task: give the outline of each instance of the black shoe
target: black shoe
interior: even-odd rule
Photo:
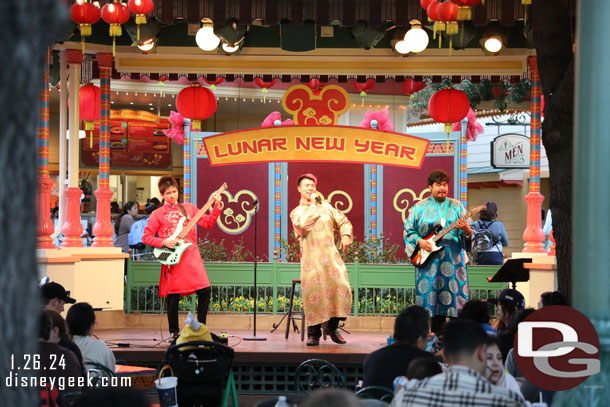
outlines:
[[[177,340],[180,335],[180,333],[178,332],[172,332],[170,338],[170,345],[175,345]]]
[[[339,344],[346,344],[346,341],[337,330],[332,330],[332,331],[327,327],[329,326],[325,326],[325,332],[324,330],[325,335],[330,336],[331,340],[336,343]]]
[[[306,344],[308,346],[319,346],[319,338],[315,337],[308,337]]]

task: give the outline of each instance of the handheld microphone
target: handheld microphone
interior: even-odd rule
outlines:
[[[252,204],[255,208],[257,206],[259,202],[258,199],[255,199]]]
[[[320,197],[318,196],[316,196],[315,199],[316,200],[317,204],[321,204],[322,202]]]

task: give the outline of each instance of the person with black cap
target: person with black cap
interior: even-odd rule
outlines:
[[[475,264],[480,265],[502,265],[504,261],[503,254],[503,247],[508,246],[509,242],[505,227],[502,222],[497,220],[497,207],[496,203],[492,201],[487,201],[485,209],[480,212],[479,219],[471,225],[474,231],[473,245],[476,252],[474,259]]]
[[[61,314],[64,310],[65,303],[73,304],[77,301],[70,297],[70,291],[66,291],[64,287],[60,284],[55,282],[48,282],[41,286],[41,299],[43,308],[54,311]]]
[[[496,304],[496,313],[499,324],[497,328],[498,332],[507,330],[514,314],[519,310],[525,308],[525,301],[523,295],[518,291],[514,289],[503,289],[496,299],[491,298],[487,300],[489,303]]]

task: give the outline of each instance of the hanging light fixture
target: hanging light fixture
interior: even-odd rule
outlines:
[[[488,26],[485,30],[479,42],[484,52],[488,55],[498,55],[503,52],[506,45],[508,41],[508,37],[507,32],[503,27],[492,26]]]
[[[429,41],[428,35],[422,27],[421,23],[418,19],[414,19],[410,21],[411,29],[407,31],[404,37],[404,41],[409,49],[410,52],[418,53],[424,51],[428,45]]]
[[[233,53],[239,50],[240,48],[241,47],[237,44],[235,45],[224,43],[222,45],[223,52],[224,51],[227,53]]]
[[[145,53],[150,51],[155,47],[156,43],[155,39],[151,37],[151,39],[146,40],[138,44],[137,43],[137,48],[141,51]]]
[[[407,54],[411,51],[406,41],[404,40],[398,40],[394,45],[394,47],[395,51],[401,54]]]
[[[214,34],[214,28],[213,21],[208,18],[202,19],[203,26],[197,31],[195,40],[199,48],[205,51],[212,51],[218,47],[220,43],[220,38]]]

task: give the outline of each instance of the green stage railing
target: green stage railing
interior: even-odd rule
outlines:
[[[405,264],[368,264],[352,263],[347,265],[348,275],[354,296],[353,315],[393,315],[414,302],[415,267]],[[243,313],[252,312],[254,304],[253,285],[253,263],[205,262],[206,270],[212,286],[210,312]],[[286,310],[292,279],[300,278],[300,263],[285,263],[276,261],[272,263],[257,263],[257,286],[258,312],[272,314],[282,313]],[[158,313],[162,311],[162,305],[158,293],[158,284],[161,266],[157,261],[133,261],[128,258],[127,281],[125,292],[125,309],[127,313],[135,312]],[[468,276],[471,299],[495,297],[500,290],[506,287],[506,283],[489,283],[486,279],[496,273],[500,266],[468,266]],[[182,310],[195,310],[195,296],[187,296],[182,299],[180,306]],[[298,285],[295,297],[295,310],[301,307],[300,289]]]

